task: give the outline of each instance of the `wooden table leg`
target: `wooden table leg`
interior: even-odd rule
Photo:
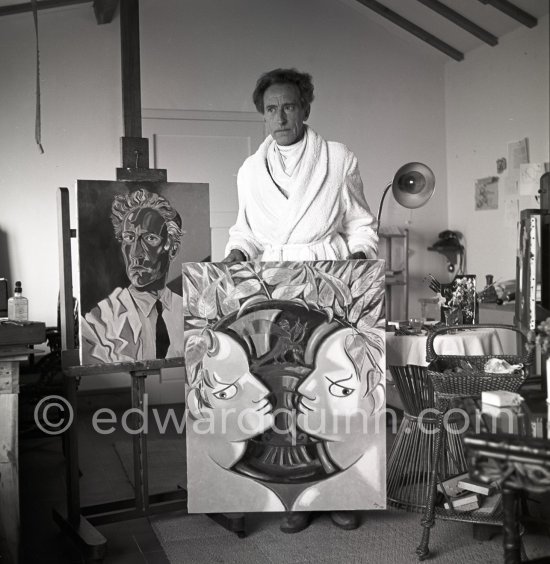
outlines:
[[[508,488],[504,488],[502,493],[503,497],[503,528],[504,560],[505,564],[521,564],[521,544],[520,531],[518,517],[518,497],[516,492]]]
[[[6,554],[6,564],[17,564],[18,558],[20,527],[19,484],[18,469],[19,462],[18,449],[18,402],[19,380],[19,363],[15,361],[0,361],[0,501],[0,554]]]

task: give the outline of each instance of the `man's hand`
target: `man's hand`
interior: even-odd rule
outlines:
[[[242,251],[235,249],[234,249],[230,251],[230,253],[221,261],[224,263],[243,262],[247,260],[247,259]]]
[[[359,252],[350,253],[352,254],[348,255],[347,260],[353,260],[362,259],[366,259],[367,257],[365,253],[361,251],[357,251]]]

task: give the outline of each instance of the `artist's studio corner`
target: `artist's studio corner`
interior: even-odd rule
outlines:
[[[550,0],[0,0],[0,564],[375,564],[550,563]]]

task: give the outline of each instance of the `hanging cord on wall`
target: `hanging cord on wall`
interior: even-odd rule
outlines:
[[[37,0],[31,0],[34,23],[36,42],[36,105],[35,128],[35,140],[42,155],[44,151],[41,141],[41,107],[40,84],[40,61],[39,40],[38,33]]]

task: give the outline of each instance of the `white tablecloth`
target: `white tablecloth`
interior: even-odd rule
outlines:
[[[503,354],[501,342],[496,329],[459,330],[456,334],[445,333],[434,338],[434,352],[439,355],[498,355]],[[386,332],[386,366],[403,366],[410,364],[426,366],[426,347],[427,335],[396,335],[391,332]]]

